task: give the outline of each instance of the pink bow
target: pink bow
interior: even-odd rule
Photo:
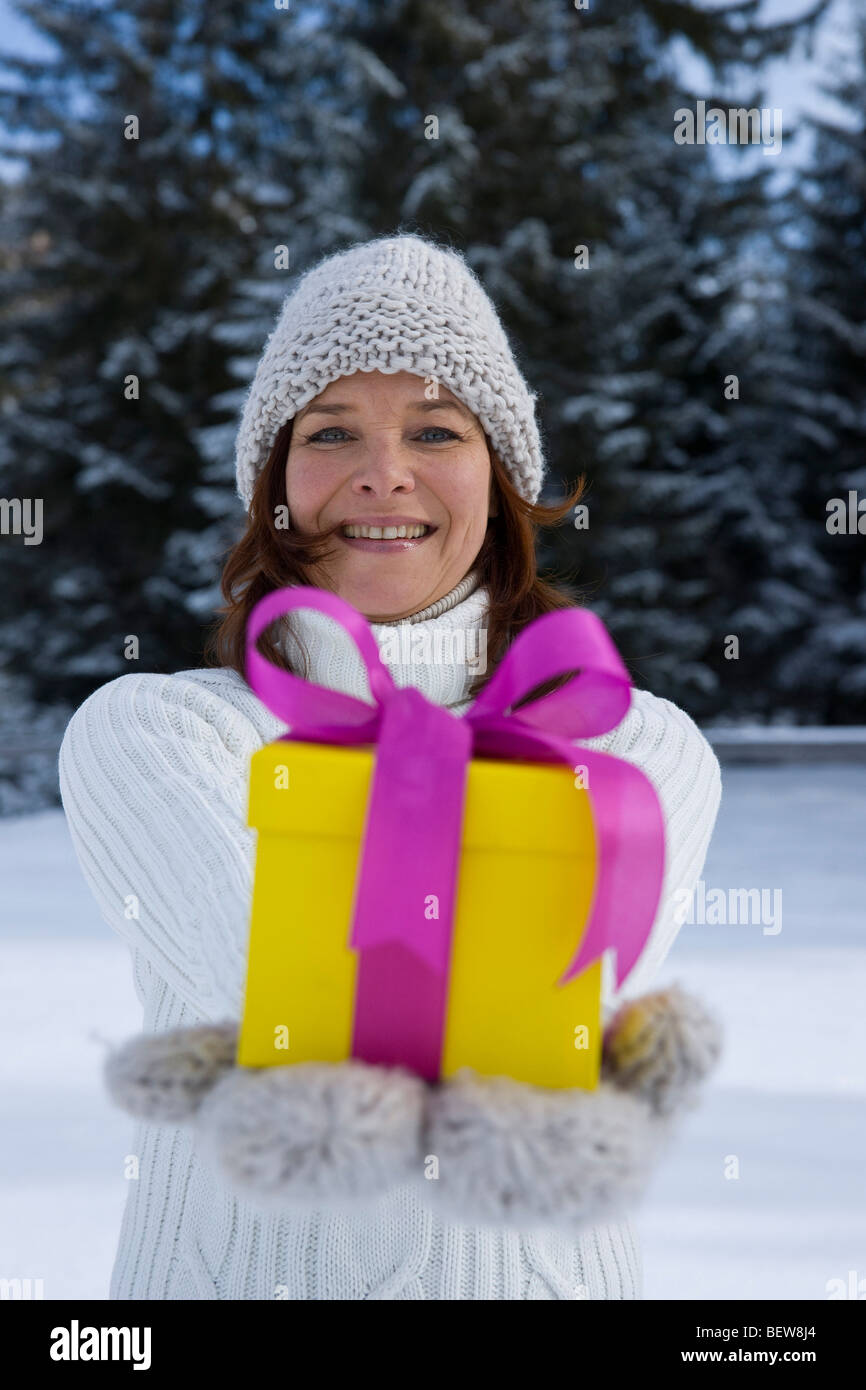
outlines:
[[[516,637],[477,699],[461,718],[428,700],[414,687],[397,688],[366,620],[352,605],[332,593],[310,586],[292,586],[269,593],[253,607],[247,626],[246,671],[250,687],[289,728],[283,739],[341,744],[376,744],[377,750],[361,850],[349,944],[359,953],[352,1055],[370,1062],[406,1066],[431,1079],[438,1077],[445,1016],[466,781],[472,756],[515,759],[585,766],[598,850],[593,900],[579,946],[558,984],[565,984],[610,948],[615,950],[617,987],[633,969],[652,927],[660,895],[664,866],[664,826],[656,793],[642,771],[619,759],[576,746],[572,740],[600,735],[619,725],[631,702],[629,677],[603,623],[586,609],[568,608],[541,615]],[[271,622],[297,608],[312,608],[337,621],[351,636],[366,666],[373,704],[309,682],[268,662],[257,650],[256,641]],[[516,710],[513,706],[538,685],[567,672],[572,678],[561,688]],[[423,909],[432,894],[438,898],[438,916],[431,920]]]

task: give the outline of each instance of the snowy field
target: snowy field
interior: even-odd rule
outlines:
[[[827,1299],[831,1280],[866,1291],[866,765],[726,767],[719,823],[703,877],[707,891],[755,888],[782,892],[781,931],[761,920],[732,925],[685,924],[661,980],[678,980],[714,1006],[726,1026],[726,1055],[700,1106],[682,1125],[674,1147],[637,1218],[644,1239],[645,1297],[664,1299]],[[80,875],[60,811],[0,822],[3,945],[0,978],[0,1107],[4,1140],[0,1149],[0,1277],[42,1278],[45,1298],[105,1299],[125,1195],[121,1166],[133,1124],[106,1104],[98,1077],[104,1039],[121,1040],[141,1027],[126,947],[101,923]]]

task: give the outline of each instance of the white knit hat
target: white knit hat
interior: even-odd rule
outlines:
[[[284,301],[276,326],[269,337],[244,404],[236,447],[238,494],[249,508],[253,488],[280,428],[331,382],[360,370],[405,371],[442,383],[478,417],[518,491],[530,502],[538,500],[545,466],[534,411],[535,393],[530,392],[514,360],[503,326],[479,279],[459,253],[441,247],[414,233],[371,239],[322,260],[305,274]]]

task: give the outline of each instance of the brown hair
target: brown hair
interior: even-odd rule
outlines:
[[[254,487],[246,530],[229,554],[222,573],[221,590],[226,603],[217,611],[223,614],[209,634],[204,654],[206,665],[231,667],[245,678],[246,620],[257,601],[278,587],[311,583],[307,569],[328,555],[330,539],[341,530],[339,522],[324,532],[306,533],[277,527],[278,508],[286,509],[285,470],[293,423],[292,419],[282,426]],[[576,605],[576,599],[538,575],[535,545],[538,528],[559,523],[584,495],[585,479],[581,476],[573,491],[557,504],[531,503],[518,493],[485,433],[493,475],[493,494],[499,507],[489,521],[486,535],[474,564],[489,592],[487,619],[487,669],[473,680],[466,698],[475,698],[518,633],[541,613]],[[258,649],[277,666],[291,671],[291,662],[272,638],[273,626],[260,636]],[[540,687],[530,693],[533,699],[549,691]],[[562,682],[559,677],[550,688]]]

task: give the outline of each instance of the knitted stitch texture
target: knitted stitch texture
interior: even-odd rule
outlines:
[[[97,689],[72,716],[60,750],[60,786],[75,851],[105,922],[129,943],[144,1031],[155,1032],[241,1016],[255,841],[245,819],[251,753],[285,729],[233,670],[223,668],[122,676]],[[113,1299],[438,1299],[442,1300],[633,1299],[641,1297],[641,1256],[631,1220],[595,1226],[575,1241],[552,1229],[520,1232],[442,1222],[405,1187],[395,1188],[366,1212],[349,1217],[323,1208],[296,1215],[268,1215],[234,1196],[197,1150],[189,1130],[140,1122],[125,1151],[139,1155],[140,1177],[129,1189],[109,1293]],[[700,876],[720,797],[720,772],[712,750],[689,716],[668,701],[634,690],[632,706],[615,730],[583,743],[641,766],[659,793],[666,824],[667,862],[660,911],[639,963],[620,993],[612,992],[610,972],[605,976],[604,1013],[649,987],[677,934],[676,889],[692,890]],[[312,681],[370,699],[365,670],[350,639],[330,618],[307,609],[297,613],[312,663]],[[412,684],[459,715],[469,706],[464,693],[474,672],[443,663],[387,659],[393,627],[371,625],[397,684]],[[473,628],[483,624],[488,595],[483,586],[444,613],[414,626],[411,631]],[[138,898],[139,917],[127,915],[128,894]]]
[[[286,298],[257,367],[243,407],[236,445],[237,490],[246,506],[279,429],[331,382],[359,371],[407,372],[442,383],[478,417],[519,492],[534,503],[540,494],[544,468],[541,443],[534,415],[535,393],[530,392],[516,364],[501,321],[480,281],[460,254],[413,234],[373,239],[326,258],[308,271]]]

